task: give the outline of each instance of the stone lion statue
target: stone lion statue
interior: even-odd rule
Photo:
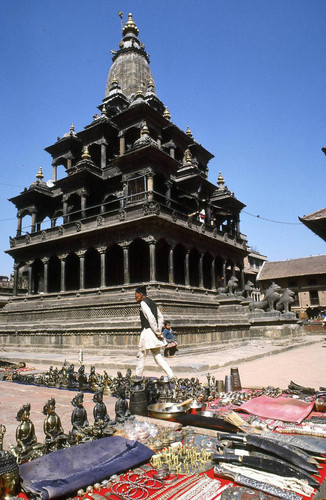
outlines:
[[[283,292],[279,300],[277,301],[276,305],[276,309],[280,311],[286,312],[290,312],[290,305],[294,302],[294,298],[295,292],[294,292],[288,288],[286,288]]]
[[[280,286],[273,282],[270,287],[266,290],[264,299],[258,302],[252,302],[248,305],[251,312],[255,309],[260,309],[270,311],[274,311],[275,309],[275,303],[279,300],[281,296],[279,292],[280,292],[281,288]]]
[[[234,276],[232,276],[228,281],[226,287],[221,287],[217,289],[218,294],[224,294],[233,295],[235,290],[238,286],[238,279]]]

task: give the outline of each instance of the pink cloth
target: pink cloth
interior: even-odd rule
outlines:
[[[314,407],[314,401],[310,403],[295,399],[283,397],[273,398],[263,395],[256,398],[254,398],[242,404],[239,410],[244,411],[262,418],[268,418],[290,422],[294,422],[299,424],[307,417]]]

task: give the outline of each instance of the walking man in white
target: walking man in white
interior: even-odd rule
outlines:
[[[166,345],[162,331],[164,320],[163,316],[156,304],[151,299],[146,296],[146,286],[141,286],[136,289],[135,294],[136,301],[140,304],[140,319],[142,329],[138,346],[139,350],[137,355],[136,372],[136,376],[142,376],[144,369],[146,357],[150,350],[156,363],[159,367],[160,366],[170,379],[174,377],[173,371],[160,353],[160,349]]]

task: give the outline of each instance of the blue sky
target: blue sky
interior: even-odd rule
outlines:
[[[326,69],[325,64],[326,42],[326,2],[322,0],[140,0],[127,1],[101,0],[1,0],[0,38],[1,46],[0,62],[2,73],[0,99],[1,110],[0,185],[0,274],[10,275],[14,261],[3,251],[9,248],[9,235],[14,236],[16,231],[16,209],[8,200],[33,182],[41,165],[46,180],[52,177],[51,158],[44,149],[69,130],[73,122],[77,132],[92,121],[92,117],[104,97],[107,74],[111,64],[110,49],[117,49],[121,36],[119,9],[124,13],[124,23],[130,11],[140,31],[139,36],[151,58],[151,66],[159,98],[168,106],[173,122],[184,130],[189,126],[196,140],[216,156],[210,163],[209,179],[215,184],[220,170],[228,187],[246,206],[241,217],[241,231],[248,236],[249,244],[273,261],[326,253],[325,243],[299,222],[298,217],[311,213],[326,206],[325,181],[326,157],[320,150],[326,143]]]

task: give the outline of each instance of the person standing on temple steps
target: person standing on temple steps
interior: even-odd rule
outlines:
[[[142,329],[138,346],[139,350],[137,355],[136,372],[136,376],[142,376],[144,369],[146,357],[150,350],[157,365],[160,366],[170,379],[174,377],[173,371],[163,357],[160,352],[161,347],[165,347],[166,342],[162,333],[162,329],[164,324],[164,319],[162,314],[154,301],[147,297],[146,286],[140,286],[136,288],[135,295],[135,299],[140,305],[140,319]]]

